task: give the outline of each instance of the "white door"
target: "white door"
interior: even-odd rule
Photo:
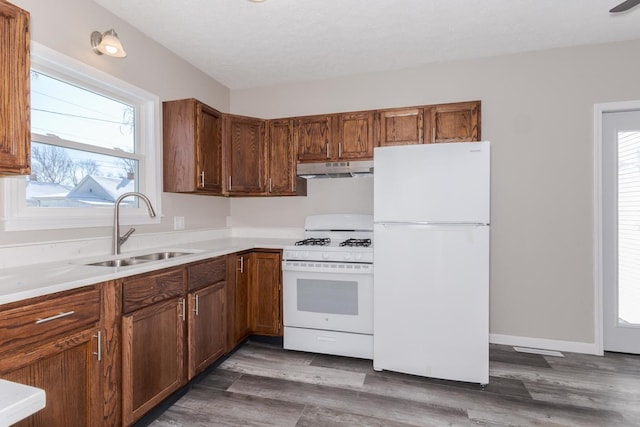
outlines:
[[[431,144],[424,144],[376,148],[374,152],[374,222],[478,223],[489,224],[490,204],[490,143],[486,141],[478,142]]]
[[[603,208],[602,212],[603,224],[603,273],[604,281],[603,318],[604,350],[640,354],[640,111],[603,113],[603,187],[602,194]]]
[[[488,384],[489,300],[489,227],[466,225],[424,225],[374,224],[374,369],[394,371],[437,378]]]

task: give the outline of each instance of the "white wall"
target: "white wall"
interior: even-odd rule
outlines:
[[[475,60],[429,65],[409,70],[352,76],[324,81],[247,90],[231,91],[231,110],[235,113],[266,118],[473,100],[482,100],[482,137],[492,142],[491,333],[498,334],[585,343],[594,343],[594,310],[592,216],[592,185],[593,103],[639,99],[640,41],[627,42],[563,49]],[[245,199],[230,202],[234,223],[276,226],[302,222],[305,215],[327,208],[314,203],[288,202],[285,209],[265,200]],[[337,200],[349,201],[348,206],[333,205],[333,211],[352,210],[366,212],[371,210],[371,188],[363,182],[346,185],[328,182],[312,182],[309,191],[312,199],[318,188],[335,196]],[[332,199],[322,197],[322,204]]]
[[[223,112],[229,112],[230,90],[183,60],[162,46],[156,43],[134,28],[92,1],[80,0],[59,0],[53,1],[31,0],[10,0],[17,5],[31,13],[31,36],[32,40],[108,73],[158,96],[160,101],[194,97]],[[163,193],[162,202],[164,216],[160,225],[137,226],[137,234],[173,230],[173,215],[185,217],[186,229],[225,227],[230,210],[229,200],[225,198]],[[28,232],[4,232],[0,234],[0,244],[13,244],[106,236],[110,236],[110,227],[103,228]],[[127,58],[119,59],[95,55],[90,46],[90,34],[95,30],[102,32],[112,28],[116,30],[128,54]]]

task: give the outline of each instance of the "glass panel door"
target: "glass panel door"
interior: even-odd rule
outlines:
[[[640,354],[640,111],[629,112],[605,113],[603,119],[603,225],[604,243],[604,344],[605,350]]]

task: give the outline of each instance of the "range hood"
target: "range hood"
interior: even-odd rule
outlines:
[[[374,161],[341,161],[338,162],[304,163],[297,163],[297,176],[308,179],[319,178],[331,178],[354,177],[373,175]]]

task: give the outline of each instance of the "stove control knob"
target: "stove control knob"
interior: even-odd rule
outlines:
[[[344,258],[345,260],[349,260],[351,259],[351,255],[353,254],[350,253],[346,253],[344,254]]]
[[[307,258],[309,257],[309,253],[310,252],[306,251],[301,254],[302,258]]]
[[[329,253],[325,252],[323,253],[322,254],[322,258],[325,259],[329,259]]]
[[[362,258],[362,254],[358,253],[355,254],[355,259],[357,260],[361,260]]]

